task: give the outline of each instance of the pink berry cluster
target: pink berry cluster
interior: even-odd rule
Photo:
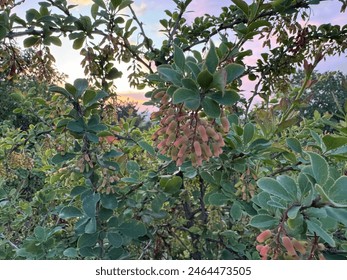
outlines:
[[[176,163],[177,166],[181,166],[187,159],[191,160],[193,166],[201,166],[203,161],[207,161],[212,157],[218,157],[222,152],[222,148],[225,144],[223,138],[222,133],[215,129],[216,124],[214,120],[208,120],[200,115],[198,110],[193,111],[185,109],[184,104],[172,104],[170,95],[165,92],[159,92],[153,97],[161,99],[161,105],[159,111],[152,113],[151,119],[160,119],[160,127],[154,134],[152,139],[157,142],[157,147],[162,154],[169,154]],[[228,120],[225,116],[221,116],[221,132],[228,132],[230,125]]]

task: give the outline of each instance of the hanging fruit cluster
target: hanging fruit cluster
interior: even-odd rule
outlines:
[[[224,54],[212,44],[204,61],[191,57],[185,57],[182,50],[174,45],[174,63],[170,65],[162,65],[158,67],[158,74],[150,75],[149,79],[160,82],[158,89],[147,94],[152,100],[151,104],[159,105],[159,111],[151,114],[151,120],[159,119],[160,128],[153,134],[153,140],[157,142],[157,147],[160,153],[169,155],[180,167],[186,160],[190,160],[193,166],[201,166],[203,161],[207,161],[213,156],[218,157],[222,152],[222,148],[225,144],[223,138],[223,134],[228,132],[230,128],[229,120],[225,115],[225,106],[230,106],[239,100],[239,96],[235,90],[225,88],[244,72],[244,67],[237,64],[229,64],[224,67],[220,67],[220,59]]]

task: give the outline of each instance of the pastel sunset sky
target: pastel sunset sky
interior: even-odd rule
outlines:
[[[161,27],[159,20],[166,17],[164,10],[172,10],[176,7],[172,0],[134,0],[133,7],[140,19],[144,24],[145,30],[148,36],[152,38],[157,47],[160,47],[162,41],[165,37],[159,31]],[[67,74],[70,82],[76,79],[84,76],[82,67],[79,65],[82,58],[79,54],[79,51],[72,50],[72,42],[67,39],[63,39],[63,47],[51,47],[52,52],[55,56],[57,60],[56,64],[59,70]],[[342,4],[337,0],[326,0],[318,6],[314,6],[311,12],[310,24],[317,24],[328,23],[342,25],[347,24],[347,15],[339,13]],[[188,9],[189,11],[185,16],[188,22],[192,20],[197,16],[203,16],[205,13],[217,15],[223,6],[230,6],[231,0],[193,0]],[[142,93],[130,88],[127,82],[126,65],[120,65],[119,68],[124,73],[123,78],[117,81],[117,88],[119,93],[123,96],[138,100],[141,104],[145,99]],[[320,63],[318,70],[322,72],[332,70],[340,70],[347,74],[347,60],[346,55],[341,57],[334,57]],[[90,7],[93,0],[67,0],[72,4],[80,5],[74,9],[74,14],[90,14]],[[21,16],[25,16],[25,11],[31,8],[37,8],[39,0],[30,0],[16,8],[16,12]],[[252,42],[250,46],[253,51],[254,56],[248,59],[247,63],[255,62],[257,57],[263,50],[259,42]],[[251,86],[244,83],[244,92],[247,96],[247,91],[250,91]],[[252,0],[246,0],[249,4]]]

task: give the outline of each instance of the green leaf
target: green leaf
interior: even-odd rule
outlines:
[[[281,175],[276,178],[276,179],[283,187],[288,193],[291,197],[293,201],[296,201],[298,196],[298,187],[294,179],[286,175]]]
[[[314,177],[317,183],[324,188],[325,184],[328,180],[329,176],[329,166],[325,159],[321,156],[315,153],[311,152],[307,152],[308,156],[309,155],[312,167]]]
[[[94,97],[92,97],[93,94],[89,93],[88,93],[89,97],[85,99],[88,99],[88,102],[85,103],[85,106],[89,107],[95,104],[102,99],[103,99],[109,96],[109,94],[105,91],[101,90],[96,93],[96,94],[94,93]],[[89,91],[86,91],[86,95],[87,94]],[[84,97],[83,98],[84,100]]]
[[[239,64],[233,63],[231,64],[229,64],[224,68],[227,74],[227,84],[231,83],[232,82],[243,74],[245,69],[243,68],[245,67]]]
[[[111,0],[111,2],[114,8],[117,8],[122,2],[122,0]]]
[[[115,248],[120,248],[123,244],[123,239],[121,235],[117,232],[108,232],[107,235],[107,237],[111,245]]]
[[[91,247],[95,245],[97,241],[98,237],[98,233],[89,234],[85,233],[79,237],[79,238],[77,242],[77,247],[80,249],[86,247]]]
[[[84,93],[88,87],[88,81],[85,79],[76,79],[74,82],[74,87],[76,88],[77,92],[77,96],[81,96],[83,92]]]
[[[269,229],[273,228],[277,225],[279,224],[279,220],[269,215],[264,214],[260,214],[253,217],[250,222],[250,225],[257,228],[265,229]]]
[[[300,142],[295,138],[288,138],[287,137],[286,142],[289,148],[293,150],[293,151],[301,154],[302,152],[302,148]]]
[[[345,209],[337,208],[325,207],[327,215],[331,218],[335,219],[336,221],[342,223],[346,228],[347,226],[347,209]]]
[[[173,59],[175,64],[180,68],[183,73],[185,69],[185,57],[183,52],[181,48],[179,48],[175,43],[174,46],[174,55]]]
[[[134,221],[128,221],[130,222],[125,222],[120,225],[119,226],[118,228],[121,233],[132,238],[137,238],[145,235],[147,232],[145,225],[142,223]]]
[[[224,94],[221,92],[216,92],[210,95],[208,95],[209,97],[217,102],[221,105],[224,105],[229,106],[235,104],[240,98],[239,94],[234,90],[226,90],[224,93]]]
[[[325,135],[322,139],[327,149],[327,151],[331,150],[336,149],[347,144],[347,137],[340,136],[336,135],[334,135],[328,134],[330,135]]]
[[[156,154],[154,148],[144,140],[139,140],[141,141],[137,142],[139,146],[151,155],[154,156]]]
[[[112,68],[106,75],[106,77],[105,75],[106,79],[111,80],[117,79],[122,77],[123,73],[116,68]]]
[[[85,233],[91,234],[96,232],[97,228],[96,222],[96,218],[94,217],[92,218],[90,218],[85,227]]]
[[[205,69],[206,70],[204,70],[198,74],[197,79],[198,84],[202,87],[200,88],[206,89],[210,87],[213,81],[213,76],[209,71]]]
[[[25,48],[29,48],[35,45],[39,42],[41,38],[36,36],[31,36],[33,37],[29,37],[25,39],[24,38],[23,44]]]
[[[254,133],[255,129],[254,130],[254,125],[250,123],[248,123],[244,126],[243,135],[243,140],[244,144],[248,144],[253,138],[254,137]]]
[[[74,40],[73,45],[73,49],[77,50],[81,48],[83,45],[85,40],[85,36],[78,38]]]
[[[84,131],[85,127],[83,120],[84,119],[77,119],[79,120],[70,121],[67,125],[67,129],[68,129],[73,132],[80,133]]]
[[[95,4],[94,3],[91,7],[91,14],[94,20],[95,20],[98,14],[99,9],[99,5]]]
[[[167,181],[164,186],[164,191],[171,194],[175,194],[175,193],[179,192],[183,182],[181,177],[177,176],[174,176],[168,180]]]
[[[210,73],[214,73],[219,63],[219,60],[214,43],[211,40],[210,47],[210,48],[206,57],[205,65],[207,69]]]
[[[306,221],[308,228],[308,229],[311,233],[315,233],[317,235],[330,245],[330,246],[335,247],[335,242],[331,235],[327,233],[324,229],[322,229],[320,225],[316,224],[316,223],[309,220]]]
[[[96,216],[96,206],[100,199],[100,194],[92,194],[87,196],[83,199],[82,206],[83,210],[86,214],[87,216],[92,218]]]
[[[249,8],[246,2],[242,0],[232,0],[233,3],[243,12],[245,16],[248,16],[249,12],[248,11]]]
[[[221,206],[227,204],[227,203],[229,199],[230,198],[226,197],[223,193],[212,193],[208,198],[208,202],[212,205],[217,206]]]
[[[295,205],[297,206],[292,206],[287,213],[288,218],[293,219],[295,219],[297,216],[301,208],[301,205]]]
[[[93,0],[94,3],[99,6],[103,8],[104,9],[106,9],[106,6],[103,0]]]
[[[196,82],[193,79],[189,78],[186,78],[182,79],[182,84],[185,88],[195,91],[199,90],[198,89]]]
[[[0,40],[4,39],[7,35],[8,32],[7,28],[6,28],[2,26],[0,26]]]
[[[188,100],[184,102],[185,107],[189,109],[190,110],[197,110],[200,106],[200,99],[194,99],[192,100]]]
[[[104,208],[113,210],[117,208],[118,204],[118,202],[117,197],[113,194],[101,194],[101,203]]]
[[[215,73],[214,73],[213,77],[213,81],[211,87],[216,88],[214,89],[220,90],[223,94],[224,96],[225,89],[227,82],[227,72],[223,69],[222,69]]]
[[[41,242],[43,242],[47,240],[47,234],[45,228],[44,228],[40,226],[36,226],[34,230],[34,234],[37,240]]]
[[[49,39],[49,41],[53,44],[57,46],[62,46],[62,43],[59,37],[54,36],[50,36]]]
[[[330,198],[334,201],[338,203],[347,203],[347,176],[343,176],[339,178],[338,178],[328,191],[328,194]]]
[[[204,111],[209,117],[216,118],[220,117],[221,112],[219,104],[215,101],[208,97],[205,97],[202,102],[202,106]]]
[[[85,105],[92,101],[95,97],[96,96],[96,92],[93,90],[87,90],[84,94],[82,100],[83,98],[83,105]]]
[[[286,201],[290,201],[292,200],[289,195],[288,193],[281,184],[274,179],[272,178],[271,178],[266,177],[262,178],[257,181],[257,186],[258,184],[259,188],[268,193],[271,195],[273,195],[285,200]]]
[[[239,221],[241,219],[242,215],[242,209],[240,203],[236,202],[235,201],[230,209],[230,217],[233,218],[234,221]]]
[[[64,250],[63,254],[65,257],[72,258],[77,258],[78,256],[78,250],[77,252],[76,248],[69,247],[71,248],[66,248],[68,249]]]
[[[181,81],[182,77],[178,72],[170,67],[164,66],[164,65],[158,67],[158,72],[164,80],[172,83],[175,85],[180,86],[182,85]]]
[[[64,207],[63,207],[59,214],[59,217],[62,219],[67,219],[79,217],[83,216],[83,213],[77,208],[73,206],[66,206]]]
[[[52,162],[54,164],[59,164],[61,163],[72,159],[75,158],[76,155],[72,153],[64,153],[66,154],[61,155],[63,154],[58,154],[54,156],[53,155]]]
[[[184,88],[178,88],[173,94],[173,98],[172,96],[173,102],[173,104],[177,104],[185,102],[191,100],[199,100],[200,98],[199,92]]]

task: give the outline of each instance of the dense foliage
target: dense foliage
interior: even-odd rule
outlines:
[[[8,115],[1,115],[0,136],[0,259],[261,259],[347,259],[347,183],[346,170],[347,148],[347,127],[345,99],[333,98],[338,110],[325,110],[320,106],[311,114],[304,114],[308,95],[314,93],[315,68],[324,57],[345,53],[347,45],[347,26],[300,24],[301,19],[308,20],[311,5],[319,5],[320,0],[274,1],[254,0],[250,5],[242,0],[232,0],[229,7],[222,7],[219,16],[204,15],[189,23],[184,16],[192,0],[173,0],[177,8],[173,11],[165,11],[167,17],[159,21],[167,38],[158,49],[147,35],[141,20],[135,13],[130,0],[93,0],[91,15],[76,15],[66,0],[45,0],[26,12],[24,20],[14,13],[12,9],[25,1],[1,1],[0,28],[1,50],[1,104],[8,104]],[[128,63],[130,69],[129,84],[140,88],[149,87],[146,104],[158,107],[151,115],[151,127],[142,125],[143,118],[132,104],[120,108],[115,85],[122,74],[117,67],[121,63]],[[64,77],[55,70],[50,45],[62,46],[62,37],[68,37],[73,43],[73,48],[80,51],[86,76],[71,83],[61,82]],[[247,43],[254,39],[262,40],[266,47],[254,66],[244,62],[253,54]],[[240,96],[240,86],[248,80],[255,81],[252,97]],[[16,37],[22,37],[29,55],[30,67],[25,63],[26,55],[15,43]],[[253,99],[259,96],[264,101],[252,108]],[[18,116],[25,117],[25,126],[19,124]],[[341,13],[346,9],[346,1],[341,1]],[[131,43],[134,35],[138,43]],[[294,78],[301,71],[301,79]]]

